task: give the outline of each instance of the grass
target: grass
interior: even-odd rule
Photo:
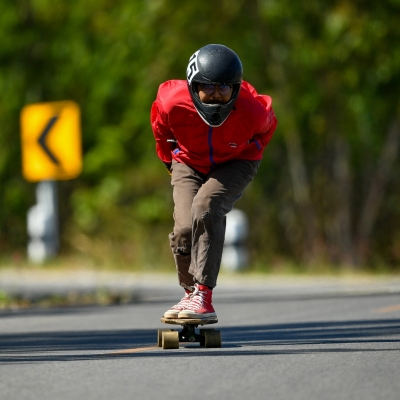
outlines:
[[[96,305],[107,306],[121,304],[130,304],[135,302],[138,300],[134,293],[124,292],[117,292],[101,288],[93,291],[82,292],[72,291],[65,294],[46,294],[33,296],[31,295],[7,293],[3,291],[0,291],[0,309],[20,309],[37,307],[40,308],[89,306]]]

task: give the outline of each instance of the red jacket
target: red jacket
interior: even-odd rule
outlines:
[[[260,160],[265,147],[270,140],[277,125],[277,120],[271,107],[272,99],[266,95],[259,95],[251,85],[244,81],[234,108],[224,123],[218,127],[211,127],[204,122],[195,109],[185,80],[171,80],[160,85],[156,99],[152,106],[151,113],[151,123],[156,142],[156,149],[158,157],[165,163],[170,163],[172,159],[190,166],[200,172],[206,174],[214,167],[231,159]]]

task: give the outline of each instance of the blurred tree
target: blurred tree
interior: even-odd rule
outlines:
[[[399,102],[398,93],[400,73],[399,54],[395,44],[400,36],[397,20],[399,15],[399,2],[384,2],[312,1],[307,4],[259,0],[253,12],[257,27],[266,66],[274,78],[275,99],[282,106],[281,131],[285,139],[293,191],[293,200],[297,211],[291,214],[300,218],[292,223],[300,226],[303,234],[294,238],[301,247],[300,258],[317,262],[323,259],[341,264],[354,265],[371,261],[373,228],[377,225],[388,182],[397,177],[393,170],[398,164],[397,158],[399,142]]]
[[[294,3],[287,0],[190,1],[164,0],[89,0],[85,1],[3,0],[0,4],[0,118],[2,128],[0,132],[0,253],[26,246],[25,221],[27,208],[34,203],[34,186],[22,180],[18,121],[21,108],[27,103],[70,99],[80,103],[83,119],[84,171],[80,179],[60,183],[63,236],[63,248],[88,254],[98,262],[116,260],[123,264],[159,265],[170,259],[166,236],[172,225],[169,179],[156,157],[149,122],[149,110],[159,84],[168,79],[184,79],[187,60],[195,50],[208,43],[223,43],[236,51],[243,61],[245,78],[255,85],[259,92],[272,95],[279,122],[278,130],[268,149],[257,178],[238,206],[249,214],[252,228],[249,244],[255,261],[264,264],[287,260],[313,265],[323,262],[349,265],[400,264],[399,124],[400,50],[399,0],[369,1],[313,0]]]

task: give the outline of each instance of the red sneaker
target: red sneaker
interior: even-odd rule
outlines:
[[[196,283],[194,292],[192,293],[190,301],[188,305],[179,313],[178,318],[186,318],[201,319],[216,318],[217,316],[213,307],[212,302],[212,290],[207,287],[207,286]]]
[[[178,303],[172,307],[167,311],[164,313],[164,317],[167,318],[173,319],[178,317],[179,312],[183,310],[190,302],[192,292],[186,289],[185,290],[185,296],[181,299],[179,303]]]

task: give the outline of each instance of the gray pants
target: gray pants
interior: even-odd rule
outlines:
[[[191,288],[195,281],[213,288],[216,284],[219,272],[225,235],[226,214],[232,209],[234,204],[241,196],[244,190],[253,179],[257,172],[261,161],[233,160],[217,167],[207,175],[200,174],[187,165],[172,161],[172,179],[174,207],[174,230],[169,236],[170,242],[176,265],[180,285],[185,288]]]

